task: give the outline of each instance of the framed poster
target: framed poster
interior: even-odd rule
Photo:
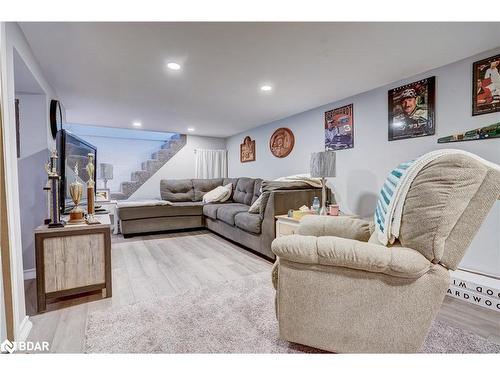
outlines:
[[[255,140],[252,140],[250,136],[246,136],[242,144],[240,144],[240,162],[242,163],[246,162],[255,161]]]
[[[353,138],[353,128],[354,124],[353,119],[353,103],[345,106],[325,112],[325,121],[324,125],[325,129],[325,151],[333,151],[351,148],[353,148],[354,139]]]
[[[388,112],[389,117],[388,140],[390,141],[402,139],[433,135],[435,134],[435,77],[430,77],[388,91]]]
[[[472,116],[496,112],[500,111],[500,54],[473,63],[473,70],[472,85],[473,89],[472,98]]]

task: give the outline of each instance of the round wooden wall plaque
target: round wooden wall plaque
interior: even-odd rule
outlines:
[[[293,133],[290,129],[286,128],[278,128],[272,135],[269,142],[269,146],[272,154],[279,158],[283,158],[289,155],[292,150],[294,146],[294,142],[295,142]]]

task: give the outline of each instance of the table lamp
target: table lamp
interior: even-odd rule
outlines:
[[[99,179],[104,180],[104,188],[107,189],[107,181],[113,179],[113,165],[108,163],[100,163],[99,166]]]
[[[311,154],[310,165],[310,173],[311,177],[321,178],[322,186],[322,205],[320,211],[320,215],[327,215],[326,202],[326,177],[335,177],[336,167],[336,157],[335,152],[329,151],[325,152],[319,152]]]

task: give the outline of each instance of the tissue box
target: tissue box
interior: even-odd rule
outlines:
[[[309,211],[295,210],[294,209],[292,218],[299,220],[303,217],[307,215],[315,214],[315,211],[307,210]]]

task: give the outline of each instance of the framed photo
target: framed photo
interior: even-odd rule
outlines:
[[[255,161],[255,140],[252,140],[250,136],[246,136],[242,144],[240,144],[240,162],[242,163],[246,162]]]
[[[353,126],[354,128],[353,111],[353,104],[348,105],[325,112],[325,121],[324,125],[325,129],[325,151],[335,151],[344,149],[353,148],[354,142],[354,133]]]
[[[106,201],[110,201],[110,189],[96,189],[96,201],[100,201],[101,202]]]
[[[389,118],[388,141],[434,135],[435,133],[435,76],[418,81],[393,89],[389,90],[388,95],[388,111]]]
[[[472,96],[472,116],[496,112],[500,111],[500,54],[473,63],[473,70],[472,85],[473,89]]]

